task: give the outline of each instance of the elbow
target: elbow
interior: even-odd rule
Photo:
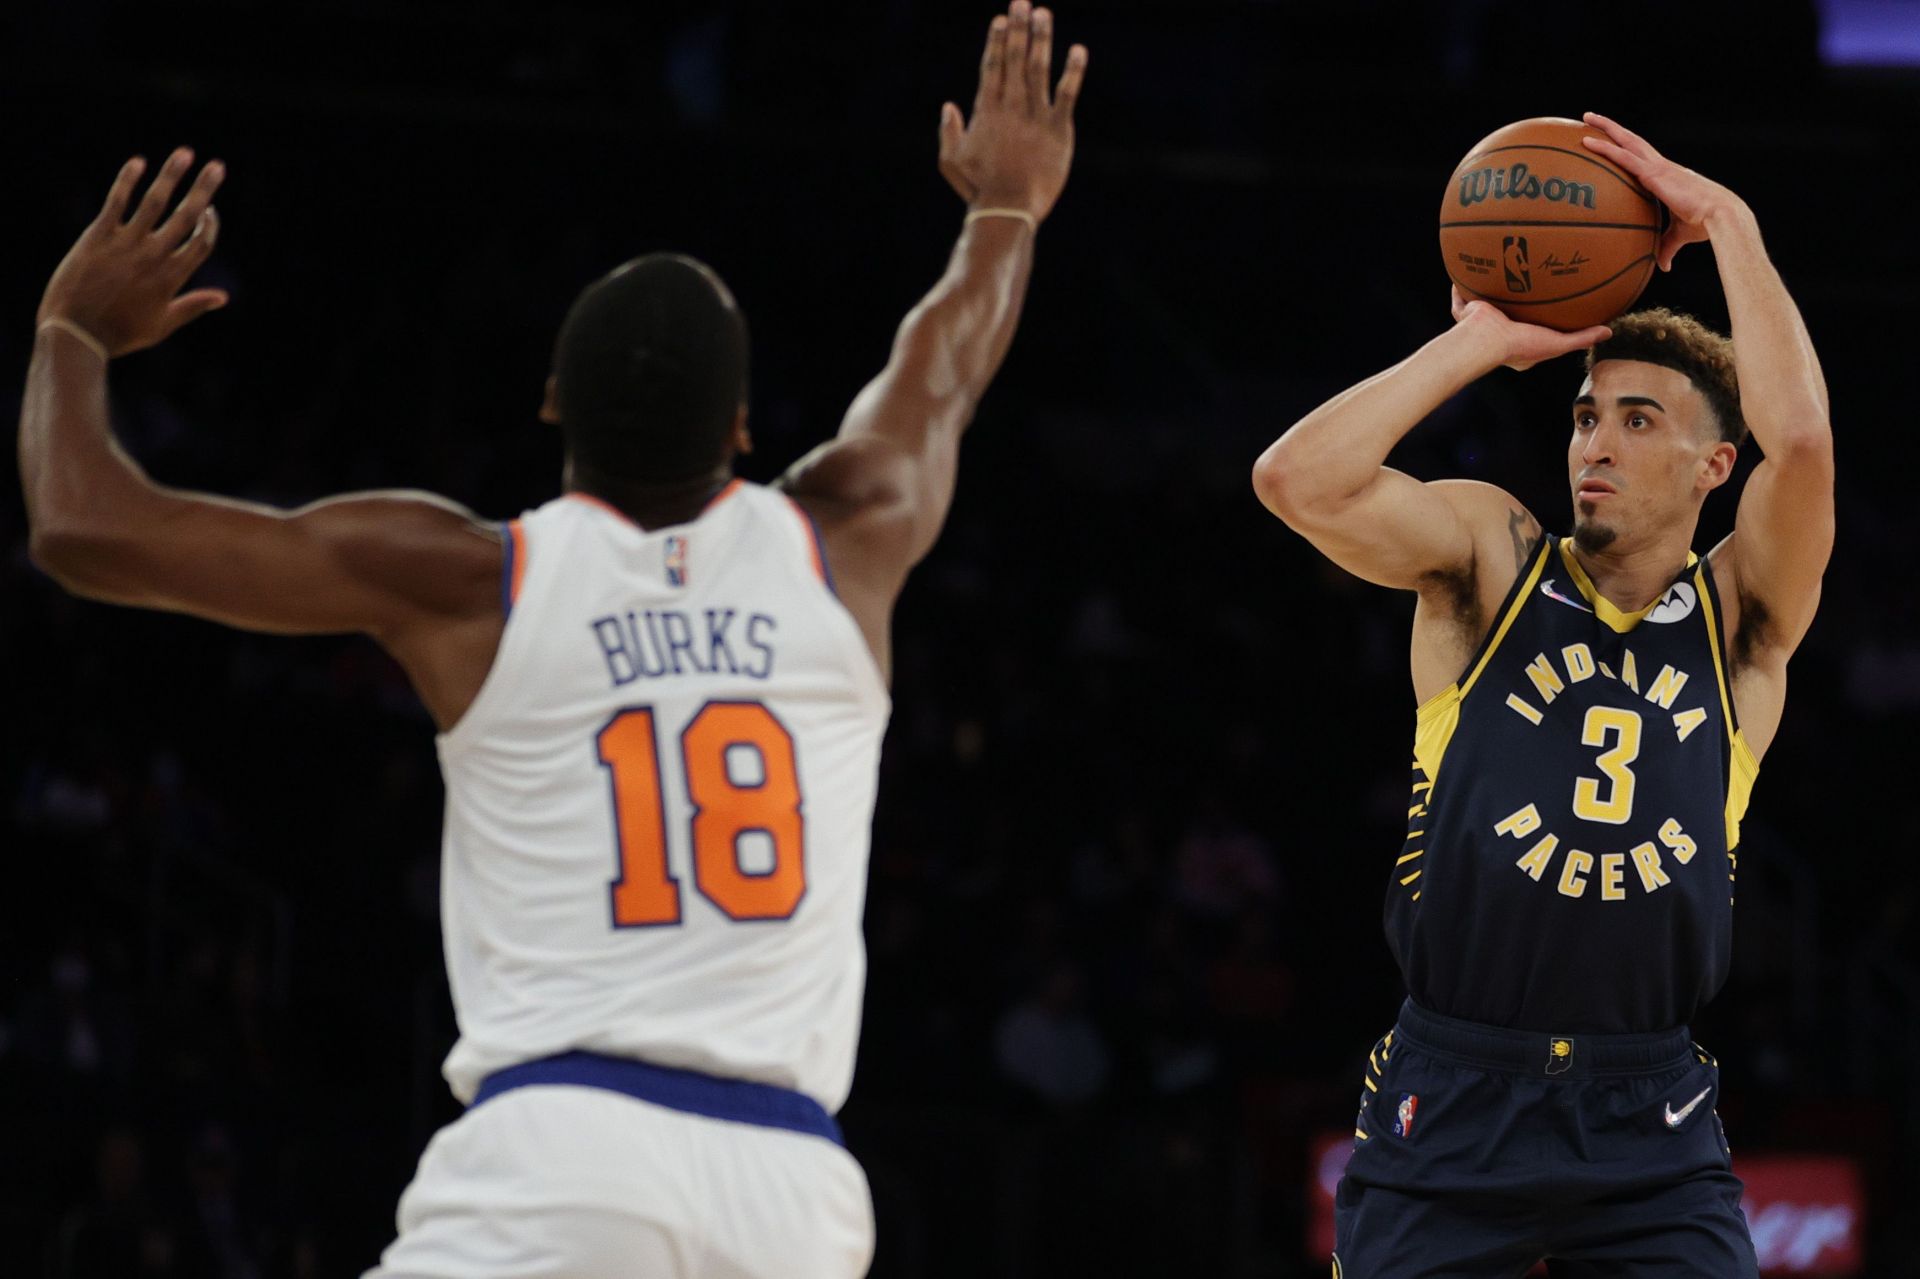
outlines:
[[[1764,449],[1768,458],[1800,475],[1821,474],[1830,477],[1833,471],[1833,441],[1830,427],[1823,420],[1777,436]]]
[[[1309,455],[1303,450],[1292,446],[1284,436],[1263,452],[1252,467],[1253,489],[1267,510],[1302,536],[1342,520],[1352,501],[1359,496],[1360,488],[1346,488],[1346,477],[1330,473],[1323,459]]]
[[[71,534],[37,523],[30,531],[28,553],[30,562],[43,573],[64,585],[64,578],[77,558],[77,541]]]
[[[1255,462],[1252,471],[1253,488],[1263,505],[1275,516],[1291,524],[1299,517],[1303,502],[1303,473],[1282,440],[1268,447]]]
[[[103,590],[106,578],[105,568],[112,549],[103,539],[81,530],[38,522],[30,533],[28,552],[31,563],[71,594],[96,597]]]
[[[1789,443],[1790,452],[1815,464],[1831,465],[1833,454],[1833,438],[1830,425],[1823,419],[1815,425],[1795,435]]]

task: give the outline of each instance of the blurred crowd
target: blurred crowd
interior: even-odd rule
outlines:
[[[1243,126],[1238,150],[1128,155],[1123,132],[1201,78],[1187,66],[1119,84],[1146,37],[1112,15],[1088,93],[1082,168],[1043,241],[1026,327],[968,442],[954,518],[904,599],[867,920],[872,974],[848,1136],[875,1186],[882,1276],[1321,1273],[1302,1241],[1314,1140],[1348,1127],[1366,1047],[1391,1023],[1400,993],[1378,922],[1402,823],[1412,715],[1404,649],[1411,602],[1332,570],[1257,507],[1246,474],[1259,448],[1316,401],[1401,356],[1445,322],[1425,189],[1471,138],[1540,104],[1483,92],[1454,106],[1434,152],[1381,163],[1339,148]],[[271,1279],[356,1273],[390,1237],[393,1203],[428,1135],[457,1112],[436,1073],[454,1031],[439,962],[435,893],[440,795],[429,724],[394,665],[361,638],[273,639],[70,600],[30,566],[16,484],[0,471],[0,840],[0,1272],[25,1276]],[[766,479],[831,429],[959,226],[927,149],[938,98],[963,94],[971,48],[935,62],[945,87],[830,93],[820,116],[858,146],[783,134],[717,21],[688,21],[658,54],[657,126],[621,129],[540,105],[442,114],[389,94],[313,107],[257,89],[242,103],[144,86],[153,121],[72,89],[65,141],[34,143],[59,174],[23,221],[1,295],[0,384],[18,392],[28,351],[24,317],[124,151],[196,140],[232,165],[216,274],[235,306],[113,372],[116,425],[160,479],[287,504],[356,486],[422,485],[504,518],[558,490],[559,442],[533,419],[552,331],[576,287],[630,253],[670,246],[707,256],[736,287],[756,333],[750,478]],[[1734,978],[1695,1029],[1725,1067],[1724,1115],[1734,1147],[1853,1153],[1881,1206],[1919,1183],[1920,1114],[1903,1081],[1916,1044],[1915,863],[1899,854],[1920,695],[1920,597],[1906,585],[1916,544],[1894,432],[1898,362],[1880,343],[1906,308],[1912,268],[1826,254],[1809,192],[1920,116],[1916,103],[1826,90],[1794,134],[1758,134],[1677,112],[1672,151],[1747,188],[1826,354],[1841,448],[1840,547],[1745,829]],[[1487,379],[1410,439],[1397,465],[1506,483],[1553,528],[1566,518],[1559,456],[1572,364]],[[1724,323],[1704,249],[1651,297]],[[929,127],[858,129],[896,90]],[[1321,174],[1371,196],[1325,221]],[[916,22],[890,17],[913,50],[958,24]],[[1340,258],[1344,276],[1303,290],[1304,259]],[[1731,524],[1731,499],[1714,500],[1699,549]],[[1238,110],[1217,92],[1195,99],[1209,120]],[[1782,144],[1811,179],[1770,168]]]

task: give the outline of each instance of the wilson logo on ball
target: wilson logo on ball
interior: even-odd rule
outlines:
[[[1458,202],[1464,208],[1491,199],[1544,199],[1551,202],[1565,203],[1591,210],[1596,207],[1596,189],[1593,185],[1552,177],[1543,180],[1530,172],[1526,163],[1522,162],[1508,168],[1488,167],[1461,174],[1459,179]]]
[[[1544,117],[1514,122],[1484,137],[1452,168],[1439,195],[1439,243],[1446,271],[1464,299],[1486,302],[1516,320],[1569,332],[1614,319],[1633,304],[1655,269],[1655,253],[1666,219],[1652,194],[1584,145],[1597,132],[1578,120]]]

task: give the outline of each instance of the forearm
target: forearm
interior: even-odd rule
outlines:
[[[1822,371],[1803,318],[1767,255],[1755,217],[1748,206],[1736,201],[1705,219],[1728,306],[1743,415],[1761,449],[1771,455],[1810,445],[1822,446],[1830,442],[1828,395]]]
[[[1279,515],[1287,510],[1338,504],[1357,495],[1376,479],[1395,445],[1446,400],[1503,362],[1502,354],[1490,336],[1471,325],[1458,325],[1432,340],[1407,359],[1333,397],[1300,420],[1267,449],[1256,465],[1256,483],[1264,502]]]
[[[926,402],[928,413],[890,420],[893,429],[963,429],[1005,358],[1018,323],[1027,290],[1033,259],[1034,231],[1019,219],[994,217],[975,220],[964,227],[941,278],[900,324],[885,379],[899,382],[898,390]]]
[[[38,333],[23,395],[18,444],[19,468],[34,557],[63,580],[80,567],[74,548],[107,540],[114,531],[155,515],[167,499],[114,439],[109,426],[105,360],[68,333],[45,327]]]

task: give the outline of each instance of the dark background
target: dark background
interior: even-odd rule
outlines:
[[[880,1275],[1324,1274],[1301,1242],[1310,1138],[1347,1127],[1365,1049],[1393,1019],[1399,986],[1378,928],[1387,868],[1400,843],[1411,719],[1405,648],[1411,600],[1345,578],[1258,507],[1246,475],[1258,450],[1317,401],[1406,354],[1448,322],[1432,223],[1444,177],[1471,142],[1511,118],[1604,109],[1750,200],[1825,358],[1840,456],[1838,548],[1745,829],[1734,977],[1695,1027],[1725,1067],[1723,1114],[1735,1149],[1852,1152],[1869,1173],[1871,1274],[1920,1274],[1896,1212],[1920,1181],[1913,807],[1920,617],[1912,576],[1915,74],[1822,67],[1812,5],[1366,1],[1337,5],[1092,1],[1061,6],[1060,33],[1094,48],[1075,178],[1044,233],[1026,323],[968,442],[954,518],[899,608],[895,713],[873,848],[868,1019],[847,1130],[876,1193]],[[40,288],[125,156],[187,142],[231,165],[213,278],[233,290],[232,307],[112,371],[118,428],[160,479],[287,504],[357,486],[420,485],[505,516],[557,491],[559,442],[533,419],[553,331],[577,288],[624,257],[665,246],[704,256],[732,283],[755,329],[751,478],[768,479],[821,437],[885,355],[893,324],[938,274],[962,212],[932,164],[939,102],[968,100],[988,5],[904,0],[849,6],[550,3],[29,3],[0,10],[0,141],[7,170],[0,384],[18,394]],[[434,910],[440,796],[429,724],[394,666],[364,639],[272,639],[71,600],[30,567],[16,484],[0,477],[0,1275],[353,1275],[374,1260],[421,1145],[455,1110],[435,1072],[452,1035]],[[1407,440],[1398,465],[1502,483],[1560,529],[1571,362],[1485,378]],[[1646,297],[1726,324],[1709,250],[1692,247]],[[1708,503],[1699,550],[1730,527],[1733,497]]]

